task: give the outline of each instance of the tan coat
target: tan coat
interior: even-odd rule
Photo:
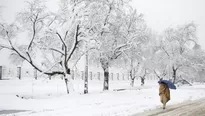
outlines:
[[[165,109],[166,104],[170,99],[170,91],[167,85],[163,83],[161,83],[159,88],[159,92],[160,100],[163,105],[163,109]]]

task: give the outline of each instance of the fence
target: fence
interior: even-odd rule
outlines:
[[[36,80],[43,77],[43,78],[48,77],[48,79],[57,78],[59,78],[59,76],[52,76],[54,77],[43,75],[42,77],[42,74],[35,69],[28,68],[16,67],[11,68],[0,66],[0,80],[7,79],[15,79],[15,78],[20,80],[23,79],[36,79]],[[128,73],[110,72],[109,75],[110,80],[128,80],[130,79],[129,74],[130,73]],[[97,80],[102,81],[104,78],[103,72],[101,71],[97,72],[91,71],[89,71],[88,78],[90,80]],[[71,70],[71,77],[74,81],[75,80],[79,79],[84,80],[84,71]],[[150,74],[146,76],[146,80],[158,80],[158,79],[154,74]],[[137,76],[136,80],[140,80],[139,76],[138,78]],[[61,75],[60,77],[63,79]]]

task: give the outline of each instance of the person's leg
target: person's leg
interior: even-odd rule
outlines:
[[[163,108],[164,110],[166,106],[166,102],[164,102],[163,104]]]
[[[167,108],[166,107],[166,103],[168,102],[168,98],[165,96],[164,95],[163,102],[163,109]]]
[[[165,94],[164,94],[162,98],[163,104],[163,109],[167,108],[166,107],[166,104],[167,102]]]
[[[166,105],[165,99],[165,95],[163,94],[160,95],[160,100],[163,105],[163,109],[165,109],[165,103]]]

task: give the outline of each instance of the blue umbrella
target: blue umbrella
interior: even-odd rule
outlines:
[[[176,87],[171,81],[165,80],[161,80],[157,82],[159,83],[163,83],[167,84],[167,86],[171,89],[176,89]]]

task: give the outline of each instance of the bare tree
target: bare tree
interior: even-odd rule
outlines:
[[[172,73],[173,83],[175,83],[177,75],[177,71],[182,69],[188,65],[185,65],[189,62],[191,62],[189,59],[190,56],[186,55],[195,50],[193,49],[200,45],[198,45],[196,35],[196,26],[194,23],[190,23],[179,27],[175,29],[173,28],[169,28],[166,30],[164,35],[165,39],[163,41],[161,48],[162,51],[166,56],[164,60],[166,63],[170,62],[170,68],[172,69]],[[194,46],[195,47],[190,47],[190,46]]]
[[[69,85],[71,85],[70,72],[70,61],[72,57],[80,46],[80,41],[86,38],[82,37],[84,28],[82,24],[83,20],[84,14],[86,6],[85,2],[73,1],[62,1],[64,5],[63,5],[58,13],[49,13],[44,5],[44,3],[38,0],[34,0],[33,2],[28,2],[28,9],[18,14],[20,26],[27,27],[27,30],[24,31],[27,32],[32,36],[27,39],[28,43],[24,43],[24,45],[18,45],[14,43],[14,40],[18,40],[16,34],[18,34],[18,27],[14,25],[1,25],[1,34],[5,41],[8,41],[9,44],[5,45],[1,44],[1,47],[9,49],[15,53],[30,64],[41,73],[51,76],[56,75],[63,75],[67,89],[67,93],[69,93]],[[40,61],[36,60],[39,55],[42,60]]]
[[[103,17],[104,17],[102,21],[103,23],[102,27],[103,27],[100,32],[100,35],[98,40],[100,44],[99,51],[100,52],[99,57],[100,63],[102,68],[104,72],[104,81],[103,90],[108,90],[109,88],[109,67],[113,64],[115,60],[122,56],[125,51],[130,49],[134,44],[133,43],[137,40],[140,44],[140,42],[137,37],[139,37],[140,38],[138,34],[142,35],[144,33],[140,32],[144,29],[138,27],[143,26],[143,21],[141,13],[139,16],[134,10],[131,10],[131,6],[127,8],[132,11],[127,14],[123,8],[127,6],[124,4],[128,4],[124,1],[118,1],[112,0],[114,1],[108,1],[106,5],[104,7],[108,10],[104,13]],[[136,46],[139,43],[135,42]]]
[[[146,69],[148,70],[150,66],[149,64],[150,64],[151,53],[150,52],[152,47],[150,46],[150,42],[149,42],[152,37],[152,33],[150,29],[147,28],[145,22],[144,23],[143,19],[137,19],[137,15],[132,14],[132,16],[135,16],[138,23],[134,24],[137,28],[134,33],[136,34],[134,42],[132,43],[132,47],[124,52],[125,58],[127,59],[127,63],[129,68],[128,71],[130,75],[131,82],[130,85],[133,86],[134,86],[134,81],[136,77],[139,77],[143,70]],[[138,27],[139,25],[140,27],[140,28]]]
[[[93,25],[92,24],[90,28],[89,26],[89,33],[94,34],[95,36],[94,40],[96,40],[96,43],[99,55],[97,59],[99,59],[101,66],[104,72],[104,83],[103,90],[108,90],[109,86],[109,68],[111,61],[118,58],[122,53],[122,49],[126,49],[128,43],[124,43],[119,39],[123,39],[119,36],[117,38],[117,33],[119,34],[119,31],[121,27],[121,25],[123,13],[120,9],[123,5],[123,1],[118,0],[104,1],[100,1],[100,0],[96,2],[91,6],[92,10],[89,12],[92,12],[90,19],[91,20]]]

